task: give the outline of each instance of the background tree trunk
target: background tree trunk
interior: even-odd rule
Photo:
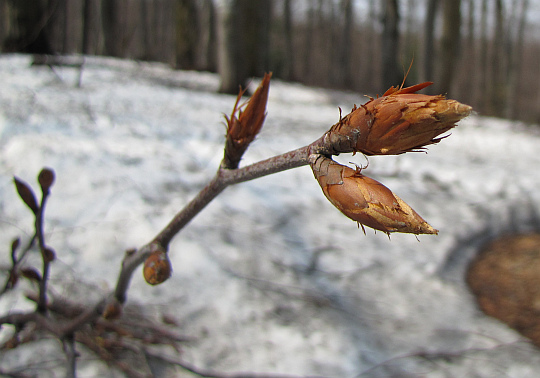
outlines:
[[[246,87],[247,79],[251,76],[262,76],[269,68],[270,22],[272,9],[270,0],[260,0],[256,2],[249,0],[234,0],[219,4],[218,19],[218,70],[221,80],[219,92],[224,93],[238,93],[239,86]]]
[[[241,30],[241,0],[232,0],[224,4],[219,4],[217,8],[218,61],[218,71],[221,80],[219,92],[224,93],[238,93],[238,89],[240,85],[245,86],[248,76],[246,67],[246,63],[242,55],[242,47],[244,46],[243,37]]]
[[[454,70],[458,57],[460,44],[461,14],[461,0],[444,0],[443,5],[443,20],[440,52],[438,62],[440,69],[440,73],[438,83],[438,92],[443,93],[451,93],[454,75]]]
[[[350,89],[352,86],[351,58],[352,40],[352,36],[354,28],[354,6],[352,0],[341,0],[341,4],[340,10],[342,22],[341,33],[339,40],[339,45],[338,64],[336,68],[337,72],[337,84],[343,88]]]
[[[400,84],[402,80],[402,73],[398,63],[399,49],[399,21],[400,17],[399,12],[399,5],[397,0],[385,0],[385,6],[383,18],[382,45],[382,64],[383,68],[382,73],[382,85],[384,89]]]
[[[435,81],[434,64],[436,60],[435,37],[435,25],[439,0],[428,0],[426,10],[424,29],[424,38],[423,61],[423,81]]]
[[[491,77],[489,81],[491,84],[491,88],[489,92],[491,96],[488,110],[492,113],[499,116],[503,114],[503,103],[506,91],[504,76],[504,45],[503,38],[505,33],[503,0],[496,0],[495,3],[494,24],[493,47],[490,60],[491,64]]]
[[[520,5],[515,3],[516,8],[519,8],[519,15],[517,18],[515,45],[513,54],[509,57],[508,76],[508,82],[506,100],[506,106],[505,117],[510,118],[515,118],[517,115],[519,96],[518,97],[519,79],[521,73],[525,32],[527,21],[527,16],[529,8],[529,0],[522,0]]]
[[[198,0],[199,7],[198,10],[198,18],[199,32],[196,47],[196,65],[198,70],[205,70],[213,72],[217,72],[216,20],[215,9],[212,0]]]
[[[95,55],[99,53],[102,47],[102,42],[101,19],[100,15],[101,11],[101,0],[84,0],[83,13],[83,26],[82,49],[83,54]]]
[[[284,55],[282,73],[284,80],[295,80],[295,57],[293,45],[293,25],[291,5],[291,0],[284,0],[283,5],[283,38],[285,46],[284,47]]]
[[[479,110],[484,111],[487,107],[488,80],[488,72],[487,68],[488,54],[488,43],[489,45],[487,28],[488,10],[488,0],[482,0],[481,7],[480,25],[479,52],[479,66],[482,68],[478,77],[478,81],[476,85],[476,94],[475,98],[479,108]]]
[[[51,42],[45,30],[45,26],[52,11],[50,2],[46,0],[7,0],[6,5],[9,9],[9,13],[12,21],[8,24],[9,28],[6,32],[6,38],[4,44],[4,52],[19,52],[41,54],[52,54]]]
[[[181,69],[194,69],[196,65],[196,53],[197,37],[200,32],[200,27],[198,21],[198,17],[197,6],[193,0],[176,0],[176,11],[175,13],[176,17],[175,21],[176,27],[176,50],[175,67]]]

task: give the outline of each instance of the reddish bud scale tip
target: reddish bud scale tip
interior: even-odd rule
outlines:
[[[224,164],[226,168],[231,169],[237,168],[241,158],[251,142],[253,141],[262,128],[266,115],[266,108],[268,97],[270,81],[272,74],[270,73],[265,75],[262,81],[257,89],[245,105],[238,105],[244,90],[240,92],[230,117],[226,117],[227,123],[227,131],[224,158]],[[242,106],[245,109],[241,110]]]
[[[167,280],[170,276],[172,272],[172,268],[171,263],[166,252],[161,250],[156,250],[146,259],[144,265],[143,270],[143,274],[146,281],[148,283],[151,285],[157,285],[162,283]]]
[[[473,108],[453,100],[448,100],[442,95],[433,96],[413,93],[430,84],[423,83],[410,87],[401,89],[391,88],[380,98],[372,99],[365,104],[358,108],[354,107],[351,113],[344,117],[328,131],[325,137],[335,153],[361,152],[367,155],[396,155],[411,151],[423,150],[425,146],[437,143],[444,138],[439,136],[456,126],[456,122],[471,114]]]
[[[364,175],[357,170],[341,165],[328,158],[321,155],[312,155],[309,160],[315,176],[328,200],[345,215],[351,219],[361,224],[386,233],[396,232],[418,234],[438,234],[437,230],[432,227],[408,205],[383,184]]]

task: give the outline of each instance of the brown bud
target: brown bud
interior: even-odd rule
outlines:
[[[27,206],[31,209],[34,214],[37,214],[39,210],[39,206],[33,191],[29,185],[16,177],[14,177],[14,182],[16,186],[17,191],[20,197]]]
[[[445,137],[437,137],[454,127],[457,122],[470,114],[472,110],[470,106],[462,104],[454,100],[448,100],[442,95],[433,96],[413,93],[433,83],[428,82],[401,89],[391,88],[380,98],[372,99],[360,107],[354,107],[351,113],[344,117],[325,134],[325,144],[329,143],[334,154],[340,153],[361,152],[367,155],[394,155],[412,151],[418,151],[423,150],[425,146],[437,143]]]
[[[49,263],[55,260],[56,256],[55,252],[52,248],[48,247],[45,247],[42,252],[42,254],[44,261],[49,262]]]
[[[239,102],[244,92],[240,92],[230,118],[226,116],[227,124],[227,130],[225,150],[223,164],[226,169],[236,169],[244,153],[260,131],[263,125],[266,115],[266,107],[268,96],[270,81],[272,74],[265,74],[261,83],[255,92],[248,101],[242,111]],[[239,113],[238,118],[235,113]]]
[[[122,305],[117,301],[111,301],[106,306],[102,316],[106,319],[110,320],[119,319],[122,314]]]
[[[386,233],[394,232],[420,234],[438,234],[437,230],[433,228],[408,205],[396,195],[381,183],[366,176],[355,170],[337,163],[330,159],[321,155],[311,155],[310,161],[313,172],[328,200],[345,215],[361,224]]]
[[[41,274],[35,269],[31,267],[21,268],[21,274],[26,278],[33,281],[40,282],[42,279]]]
[[[55,174],[53,170],[48,168],[43,168],[40,172],[38,176],[38,181],[41,187],[43,193],[48,193],[50,188],[54,183],[55,179]]]
[[[151,254],[145,261],[143,270],[143,274],[145,279],[148,284],[155,285],[160,284],[167,280],[170,276],[172,271],[171,263],[166,252],[160,249],[158,249]]]

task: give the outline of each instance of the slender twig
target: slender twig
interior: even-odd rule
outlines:
[[[76,351],[74,338],[72,334],[67,336],[62,339],[63,345],[63,349],[66,356],[67,362],[66,378],[76,378],[76,360],[78,356],[78,352]]]
[[[305,165],[309,164],[309,156],[317,144],[313,144],[279,155],[275,156],[239,169],[225,169],[220,167],[212,180],[198,193],[196,197],[177,213],[165,228],[148,244],[134,252],[126,253],[118,279],[114,295],[115,299],[122,303],[126,301],[126,295],[133,272],[153,252],[160,249],[167,250],[170,242],[191,220],[228,186]]]
[[[228,186],[262,177],[268,175],[308,164],[309,158],[310,145],[301,148],[261,161],[239,169],[226,169],[220,168],[213,179],[185,208],[181,210],[161,232],[156,237],[154,241],[166,249],[172,238],[210,202]]]
[[[37,304],[37,311],[41,313],[46,313],[47,309],[47,287],[51,258],[46,254],[48,254],[43,231],[43,219],[45,207],[49,192],[43,192],[41,203],[38,210],[35,221],[35,229],[39,247],[41,252],[43,265],[42,272],[42,277],[39,283],[39,300]]]
[[[162,353],[157,354],[150,351],[146,348],[143,352],[147,355],[160,360],[169,364],[178,366],[185,370],[190,372],[195,375],[207,378],[300,378],[300,376],[287,374],[257,373],[255,372],[247,372],[225,373],[197,367],[187,362],[169,357]],[[310,378],[315,378],[319,376],[310,376]]]
[[[34,312],[30,312],[26,313],[22,312],[13,312],[11,313],[0,317],[0,325],[5,324],[11,324],[18,328],[21,328],[25,325],[32,322],[37,324],[40,328],[45,330],[51,333],[56,336],[62,336],[62,333],[57,323],[44,316],[40,313]]]
[[[35,232],[34,234],[28,241],[25,247],[18,253],[14,253],[12,256],[12,265],[8,272],[7,276],[6,281],[0,291],[0,296],[1,296],[11,289],[13,288],[14,284],[13,277],[17,276],[20,268],[27,254],[32,248],[35,242],[37,236]]]

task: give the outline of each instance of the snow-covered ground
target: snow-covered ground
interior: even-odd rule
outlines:
[[[183,358],[198,366],[223,371],[251,371],[339,377],[427,376],[432,377],[534,377],[540,369],[540,351],[505,325],[481,314],[462,280],[467,263],[481,243],[502,232],[540,229],[539,129],[496,119],[471,116],[460,124],[449,137],[425,153],[411,153],[395,157],[371,157],[364,173],[386,184],[441,233],[437,236],[391,235],[366,230],[367,236],[328,202],[307,166],[230,187],[177,236],[170,249],[174,275],[165,284],[151,288],[137,273],[129,293],[129,302],[141,304],[149,311],[175,316],[182,333],[197,337],[197,342],[184,347]],[[163,65],[87,57],[78,88],[79,69],[66,67],[31,67],[29,56],[0,55],[0,227],[1,265],[8,265],[11,239],[32,233],[32,216],[16,195],[11,177],[15,175],[36,187],[36,175],[43,166],[54,168],[57,178],[46,211],[47,243],[57,251],[58,259],[52,266],[54,290],[67,293],[82,280],[95,288],[85,299],[88,303],[113,287],[125,249],[146,244],[213,175],[221,159],[225,128],[222,116],[231,112],[236,97],[215,93],[219,78],[212,74],[169,70]],[[311,88],[275,80],[271,83],[267,120],[262,132],[247,152],[243,165],[311,143],[339,119],[338,105],[345,113],[355,104],[366,102],[360,95]],[[0,314],[30,307],[18,290],[0,298]],[[22,363],[12,352],[0,356],[0,366],[12,367]],[[364,156],[339,156],[340,162],[366,165]],[[82,363],[80,376],[93,376],[99,367]],[[8,336],[8,329],[0,332],[0,339]]]

